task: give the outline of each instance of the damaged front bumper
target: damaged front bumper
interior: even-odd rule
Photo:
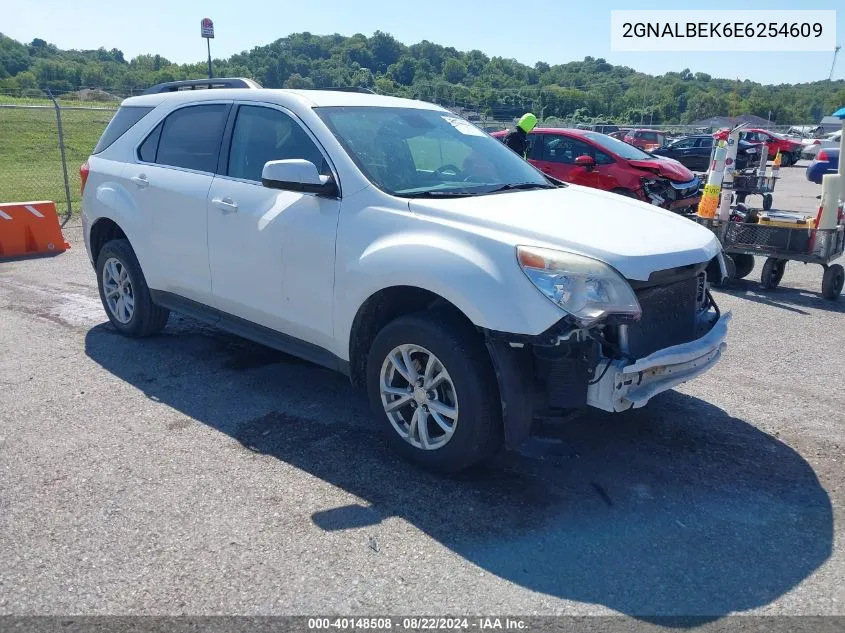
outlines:
[[[606,348],[614,344],[599,334],[573,329],[563,333],[551,331],[540,337],[525,337],[499,332],[487,332],[486,341],[496,374],[501,401],[505,441],[508,448],[517,448],[529,435],[532,424],[538,420],[554,421],[567,418],[575,411],[590,407],[610,412],[619,412],[644,406],[650,399],[706,372],[718,362],[725,349],[731,312],[721,313],[717,310],[701,314],[701,336],[691,341],[662,348],[636,359],[605,353]]]
[[[732,314],[728,312],[721,316],[706,335],[694,341],[659,350],[632,363],[628,361],[602,359],[596,371],[600,379],[587,388],[587,405],[610,412],[619,412],[644,406],[650,399],[657,395],[706,372],[718,362],[727,345],[725,341]]]

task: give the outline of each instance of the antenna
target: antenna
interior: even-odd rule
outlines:
[[[841,47],[840,45],[836,45],[834,51],[833,61],[832,63],[829,77],[829,81],[832,81],[833,74],[837,57],[839,51],[840,51]]]

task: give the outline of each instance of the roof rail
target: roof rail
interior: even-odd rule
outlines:
[[[370,94],[376,94],[373,90],[363,87],[349,86],[351,87],[334,87],[320,88],[316,90],[334,91],[343,92],[361,93]]]
[[[158,84],[146,89],[142,94],[152,94],[203,89],[239,88],[250,89],[259,89],[263,87],[253,80],[245,78],[214,78],[210,79],[201,79],[166,82]]]

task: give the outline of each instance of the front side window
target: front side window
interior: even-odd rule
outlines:
[[[413,108],[358,106],[315,107],[318,114],[368,180],[387,193],[398,196],[418,197],[482,195],[512,188],[549,187],[553,186],[541,173],[503,144],[463,119],[445,111]]]
[[[178,167],[212,173],[216,170],[223,130],[229,106],[225,104],[207,104],[185,107],[175,111],[166,118],[162,127],[154,163],[162,165]]]
[[[574,165],[576,159],[580,156],[590,156],[600,165],[607,165],[615,162],[612,157],[584,141],[563,135],[548,134],[544,135],[543,154],[542,160],[564,164]]]
[[[683,139],[672,144],[671,147],[674,149],[689,149],[695,146],[696,140],[695,138],[686,138],[688,139]]]
[[[229,156],[227,174],[232,177],[254,181],[260,181],[265,162],[277,160],[304,159],[314,163],[320,173],[324,175],[330,175],[329,167],[317,146],[296,121],[284,112],[272,108],[257,106],[240,106],[235,123]]]

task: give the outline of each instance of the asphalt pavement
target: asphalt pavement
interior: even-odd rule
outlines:
[[[820,298],[822,268],[790,263],[780,289],[765,292],[758,283],[762,260],[749,278],[715,294],[720,307],[735,314],[727,354],[715,370],[635,411],[615,416],[593,413],[560,427],[546,428],[518,454],[509,454],[487,467],[453,478],[426,474],[398,459],[382,442],[364,401],[341,376],[173,315],[164,334],[138,342],[121,337],[107,323],[83,246],[80,224],[73,220],[64,231],[73,248],[57,257],[0,263],[0,614],[487,614],[552,614],[701,615],[716,620],[728,614],[845,615],[845,411],[842,400],[845,297],[834,303]],[[820,188],[805,181],[803,167],[785,168],[774,197],[776,208],[816,212]]]

